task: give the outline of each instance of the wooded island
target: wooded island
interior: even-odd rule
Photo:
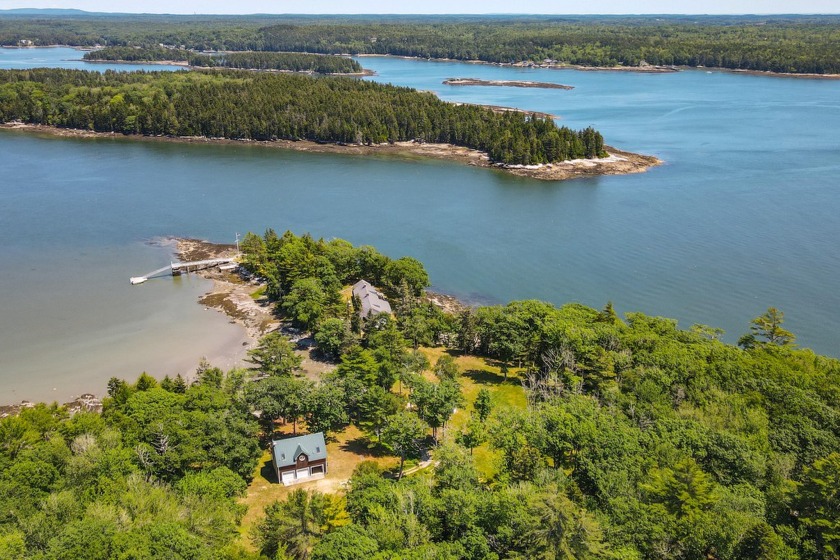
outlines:
[[[482,106],[446,103],[430,93],[349,78],[317,78],[288,74],[245,74],[235,71],[124,73],[109,71],[103,73],[56,69],[0,70],[0,122],[16,121],[92,131],[160,136],[222,138],[269,141],[281,139],[371,145],[411,140],[468,147],[486,153],[492,163],[530,165],[606,156],[602,135],[592,128],[577,131],[558,126],[550,119],[517,112],[496,112]]]
[[[88,61],[147,62],[184,62],[194,67],[215,68],[227,68],[300,72],[311,72],[321,74],[359,74],[363,72],[361,65],[348,57],[299,53],[253,52],[222,53],[211,55],[183,49],[166,48],[159,47],[108,47],[87,52],[83,58]]]

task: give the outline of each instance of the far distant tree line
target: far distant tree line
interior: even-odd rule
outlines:
[[[267,51],[291,51],[330,54],[382,54],[506,63],[555,61],[560,63],[599,67],[620,65],[634,67],[644,62],[655,65],[678,65],[795,73],[840,73],[840,17],[826,16],[766,16],[548,17],[530,16],[501,18],[463,17],[328,17],[229,17],[189,16],[164,18],[152,16],[46,18],[10,17],[0,18],[0,45],[16,45],[24,39],[37,45],[122,46],[172,45],[194,50]]]
[[[435,24],[421,23],[369,23],[334,25],[314,24],[306,25],[284,24],[261,29],[264,50],[288,50],[328,53],[383,54],[506,63],[554,61],[560,63],[598,67],[621,66],[636,67],[641,64],[718,67],[733,69],[799,73],[840,73],[840,22],[798,23],[787,21],[714,25],[639,18],[635,21],[617,20],[574,22],[539,22],[517,23],[493,22]]]

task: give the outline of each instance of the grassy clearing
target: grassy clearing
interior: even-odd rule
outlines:
[[[447,352],[454,357],[461,373],[459,380],[467,405],[464,409],[457,410],[447,425],[446,437],[453,437],[465,427],[473,410],[473,404],[481,388],[485,388],[490,392],[493,410],[509,407],[523,409],[527,406],[526,396],[522,385],[521,370],[513,368],[509,369],[506,381],[501,369],[501,364],[493,360],[446,350],[442,348],[421,348],[420,350],[429,360],[433,367],[438,358]],[[480,476],[486,479],[492,478],[498,473],[501,456],[486,443],[472,450]],[[424,372],[424,376],[430,379],[435,378],[431,372]]]
[[[521,370],[510,368],[508,372],[507,381],[501,370],[501,364],[493,360],[469,355],[465,355],[452,351],[447,352],[444,348],[420,348],[421,352],[428,358],[433,368],[435,363],[443,354],[448,353],[454,357],[461,373],[460,382],[463,394],[468,404],[465,410],[460,408],[453,417],[450,423],[453,428],[458,429],[462,428],[469,418],[469,413],[480,389],[485,387],[490,393],[494,409],[508,407],[523,409],[528,405],[522,383]],[[431,380],[436,380],[432,371],[426,371],[423,376]]]
[[[277,482],[269,451],[265,451],[259,461],[246,495],[240,502],[248,507],[240,528],[243,539],[250,547],[249,532],[263,515],[264,508],[275,501],[284,499],[293,489],[301,488],[328,493],[342,492],[354,469],[361,461],[374,460],[385,470],[397,473],[399,459],[385,454],[370,441],[364,432],[352,425],[334,436],[335,440],[328,443],[328,475],[323,479],[286,488]],[[510,369],[506,382],[501,370],[501,364],[495,361],[450,351],[462,373],[459,380],[467,405],[455,413],[447,426],[446,438],[454,437],[468,422],[477,394],[482,387],[487,388],[490,392],[494,410],[507,407],[526,408],[526,398],[521,383],[520,370]],[[487,480],[498,474],[500,456],[486,444],[473,450],[477,467],[481,476]],[[420,348],[421,352],[427,357],[433,366],[439,357],[448,351],[442,348]],[[407,459],[405,466],[406,471],[419,463],[416,459]],[[425,371],[424,376],[431,380],[436,380],[431,371]],[[417,476],[429,469],[423,469],[412,476]],[[291,433],[291,426],[286,426],[286,431]]]
[[[369,449],[366,435],[355,426],[351,425],[341,432],[335,435],[335,440],[327,443],[328,467],[327,476],[323,479],[287,487],[278,483],[269,451],[265,450],[255,470],[253,479],[248,488],[245,496],[240,502],[247,507],[240,529],[243,539],[250,546],[250,529],[262,518],[265,507],[276,501],[285,499],[292,490],[300,488],[328,493],[342,492],[354,469],[361,461],[374,460],[384,469],[392,469],[399,463],[398,458],[385,455],[375,449]],[[291,433],[291,426],[287,426],[284,431]]]

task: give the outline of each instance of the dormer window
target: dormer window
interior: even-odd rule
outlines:
[[[272,457],[277,476],[277,481],[287,486],[313,478],[319,478],[325,476],[327,472],[327,459],[326,455],[327,449],[322,432],[303,436],[272,441]]]

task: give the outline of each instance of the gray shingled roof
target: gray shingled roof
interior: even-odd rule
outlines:
[[[323,433],[319,432],[313,434],[272,441],[273,452],[275,461],[278,468],[288,466],[295,465],[298,457],[302,453],[306,454],[310,462],[311,461],[322,459],[326,459],[327,455],[326,450],[326,446]]]
[[[365,318],[373,314],[382,313],[393,313],[390,305],[384,298],[381,293],[365,280],[359,280],[353,287],[353,295],[359,298],[361,305],[360,316]]]

